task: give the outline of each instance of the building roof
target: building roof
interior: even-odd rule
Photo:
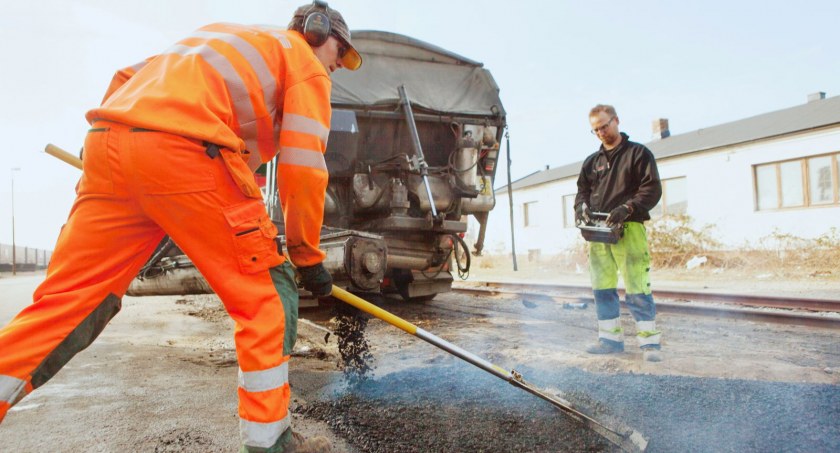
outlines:
[[[833,125],[840,124],[840,95],[830,98],[817,100],[793,107],[763,114],[686,133],[652,141],[645,144],[654,154],[657,159],[672,157],[791,134]],[[531,174],[512,183],[514,190],[562,179],[579,174],[583,161]],[[502,186],[496,192],[507,192],[507,186]]]

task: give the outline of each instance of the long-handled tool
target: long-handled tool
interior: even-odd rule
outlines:
[[[52,144],[48,144],[45,149],[45,152],[75,167],[81,170],[83,167],[82,160],[66,151]]]
[[[514,370],[508,371],[480,357],[426,331],[405,320],[370,303],[336,286],[333,285],[332,296],[429,343],[486,371],[513,385],[547,401],[574,419],[598,433],[610,442],[627,452],[642,452],[646,449],[647,441],[639,432],[629,428],[611,428],[579,411],[573,407],[571,403],[560,398],[541,391],[523,379],[522,375]],[[77,168],[82,169],[82,160],[56,146],[49,144],[44,151],[54,156]]]
[[[362,299],[337,286],[333,286],[332,296],[429,343],[486,371],[513,385],[547,401],[577,421],[598,433],[610,442],[627,452],[642,452],[646,449],[648,441],[640,433],[630,428],[622,427],[609,427],[576,409],[568,402],[556,396],[545,393],[523,379],[522,375],[514,370],[508,371],[480,357],[426,331],[405,320]]]

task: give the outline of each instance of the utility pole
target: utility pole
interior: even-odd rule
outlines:
[[[11,195],[12,217],[12,274],[16,276],[16,255],[15,232],[14,204],[14,171],[20,171],[20,167],[15,167],[10,170],[11,180]]]
[[[509,199],[510,217],[511,239],[511,244],[513,268],[514,271],[518,271],[515,245],[514,222],[514,215],[513,192],[511,180],[511,167],[512,161],[510,155],[509,132],[506,125],[505,135],[507,151],[507,177],[508,185],[507,187]]]

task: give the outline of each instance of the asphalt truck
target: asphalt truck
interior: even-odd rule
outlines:
[[[427,300],[452,288],[453,272],[463,275],[469,271],[469,249],[463,237],[471,214],[480,228],[474,246],[480,253],[489,212],[495,207],[493,186],[500,156],[500,146],[506,127],[506,114],[499,96],[499,87],[483,64],[405,35],[379,31],[354,31],[353,44],[363,56],[364,64],[358,71],[338,71],[332,75],[332,121],[325,158],[329,175],[320,248],[326,252],[325,268],[332,274],[336,285],[353,292],[396,294],[407,300]],[[132,283],[127,294],[137,296],[148,295],[213,293],[211,288],[177,245],[166,237]],[[276,169],[274,160],[257,170],[268,212],[279,230],[278,245],[284,245],[282,212],[276,190]]]

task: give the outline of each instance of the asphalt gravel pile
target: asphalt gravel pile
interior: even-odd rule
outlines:
[[[373,370],[373,358],[370,352],[370,347],[365,335],[365,331],[369,320],[369,316],[349,304],[339,303],[334,306],[333,311],[334,324],[333,331],[337,338],[338,348],[341,357],[340,366],[348,380],[352,382],[366,380]]]
[[[565,451],[618,451],[594,432],[589,431],[541,400],[515,389],[503,381],[479,371],[466,370],[462,367],[448,367],[436,370],[425,368],[390,374],[379,380],[369,379],[346,388],[342,394],[334,394],[324,400],[311,402],[296,409],[300,414],[326,422],[337,433],[363,452],[494,452],[507,451],[530,452]]]
[[[649,441],[648,452],[735,452],[754,451],[795,452],[840,451],[840,386],[628,374],[592,374],[576,369],[541,371],[524,368],[519,370],[531,382],[557,392],[598,419],[620,421],[641,432]],[[516,451],[521,452],[618,451],[614,446],[563,414],[547,403],[471,366],[458,364],[437,368],[415,368],[356,383],[336,394],[304,404],[298,410],[302,415],[324,421],[362,452],[449,452]]]

